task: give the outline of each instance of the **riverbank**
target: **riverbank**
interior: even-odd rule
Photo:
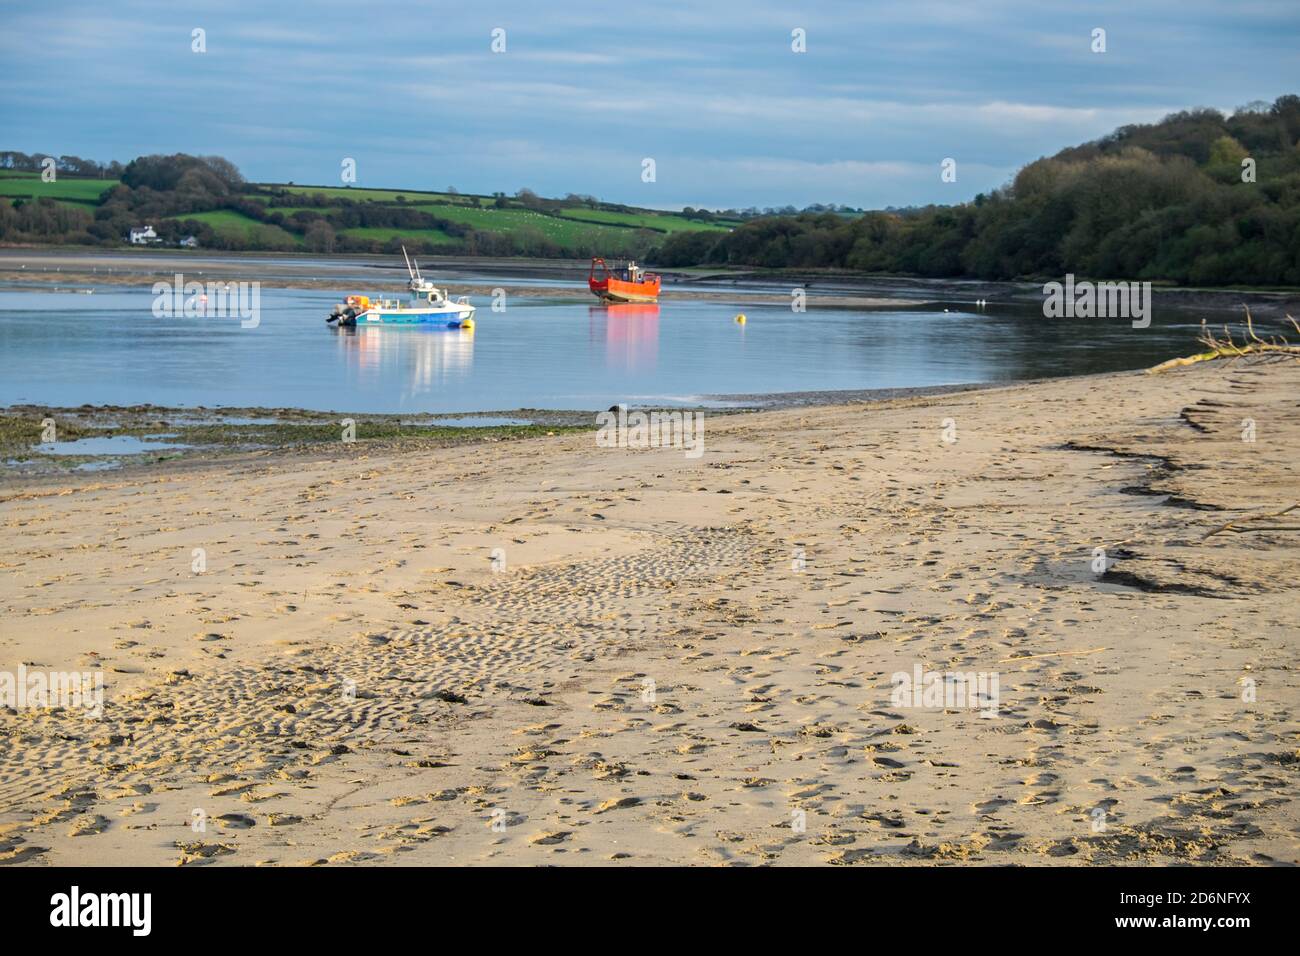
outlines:
[[[527,408],[444,414],[378,414],[341,411],[324,412],[295,408],[182,408],[151,405],[63,407],[16,405],[0,408],[0,487],[6,478],[29,480],[41,476],[57,479],[71,472],[134,470],[183,464],[196,465],[234,457],[250,459],[292,454],[308,456],[331,450],[344,439],[346,422],[353,423],[347,441],[359,455],[396,452],[417,453],[477,442],[499,442],[596,429],[592,411]],[[933,396],[996,387],[993,383],[885,389],[707,396],[713,404],[675,409],[718,416],[756,410],[824,406],[916,396]],[[53,422],[53,440],[46,442],[46,425]],[[628,408],[647,411],[650,407],[633,403]]]
[[[178,465],[190,466],[231,458],[251,460],[274,455],[305,454],[340,443],[355,445],[358,454],[395,451],[426,452],[473,442],[494,442],[551,436],[593,428],[591,413],[524,409],[506,413],[388,415],[312,411],[293,408],[178,408],[147,405],[56,407],[17,405],[0,409],[0,479],[66,475],[75,472],[103,472]]]
[[[347,449],[118,474],[4,483],[1,667],[103,672],[103,720],[70,710],[0,709],[0,862],[151,864],[618,863],[641,864],[1296,864],[1299,860],[1295,718],[1300,692],[1294,669],[1299,553],[1286,522],[1263,517],[1294,503],[1300,365],[1235,362],[1158,374],[1126,373],[855,404],[706,417],[704,455],[598,446],[590,432],[418,452]],[[932,701],[899,694],[895,674],[996,675],[996,699]]]
[[[0,248],[0,282],[34,287],[68,289],[145,284],[172,280],[178,271],[201,281],[258,281],[270,288],[309,289],[352,289],[377,292],[405,291],[407,278],[402,263],[391,256],[354,255],[323,257],[277,253],[222,253],[207,251],[37,249]],[[789,303],[796,287],[824,307],[892,309],[941,305],[971,305],[980,300],[995,303],[1030,303],[1043,301],[1042,282],[992,282],[861,275],[827,272],[699,268],[662,270],[666,297],[747,305]],[[428,257],[422,261],[426,272],[455,287],[458,294],[489,296],[503,286],[511,295],[535,298],[586,298],[587,260],[566,259]],[[1154,286],[1155,306],[1239,316],[1244,304],[1260,319],[1300,313],[1300,290],[1194,289]]]
[[[257,281],[269,288],[300,289],[347,289],[369,292],[404,292],[409,278],[399,257],[354,255],[324,258],[275,254],[228,254],[172,251],[106,252],[30,250],[0,250],[0,282],[19,287],[77,290],[99,286],[133,286],[173,280],[177,272],[203,282]],[[591,300],[586,284],[590,264],[585,260],[478,259],[426,256],[421,262],[424,272],[455,288],[456,295],[491,296],[502,288],[515,297]],[[740,305],[790,303],[790,289],[728,275],[715,288],[713,272],[664,272],[665,291],[680,299],[727,302]],[[846,288],[817,299],[823,306],[852,308],[888,308],[933,304],[929,298],[875,295],[867,289]]]

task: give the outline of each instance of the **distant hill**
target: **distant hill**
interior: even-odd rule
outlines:
[[[38,171],[42,157],[0,152],[0,241],[117,244],[136,226],[152,224],[160,242],[171,246],[190,234],[208,249],[331,252],[395,252],[403,243],[410,251],[465,255],[554,257],[643,256],[670,236],[682,232],[724,232],[739,225],[742,213],[722,214],[689,208],[673,213],[602,202],[586,195],[547,200],[524,188],[513,196],[406,190],[246,183],[234,165],[219,157],[147,156],[108,171],[77,160],[78,176],[60,171],[53,182],[44,182]]]
[[[635,256],[667,267],[724,265],[772,269],[833,270],[943,278],[1019,279],[1063,276],[1164,281],[1207,286],[1300,286],[1300,97],[1289,95],[1224,114],[1204,108],[1173,114],[1157,124],[1125,126],[1110,135],[1030,163],[1007,186],[959,205],[867,212],[824,206],[797,214],[793,209],[664,212],[602,202],[584,195],[547,200],[524,188],[511,196],[245,182],[237,167],[221,157],[148,156],[106,166],[74,156],[58,157],[55,182],[41,180],[42,156],[0,151],[0,242],[120,244],[131,228],[149,223],[165,244],[193,234],[205,249],[394,253],[402,243],[413,252],[466,255],[558,257]]]
[[[841,269],[859,272],[995,279],[1059,277],[1068,272],[1095,278],[1168,281],[1193,285],[1298,286],[1300,275],[1300,96],[1286,95],[1270,104],[1255,103],[1228,116],[1207,108],[1176,113],[1155,124],[1127,126],[1102,139],[1065,150],[1025,166],[1008,186],[963,205],[894,212],[874,212],[850,220],[824,214],[755,218],[725,235],[686,234],[669,237],[655,257],[662,266],[725,265],[786,269]]]

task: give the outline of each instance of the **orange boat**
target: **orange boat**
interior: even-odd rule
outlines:
[[[632,262],[619,272],[611,273],[603,258],[592,258],[589,276],[589,287],[597,297],[610,302],[656,302],[660,289],[660,275],[645,272]],[[601,272],[598,277],[597,266]]]

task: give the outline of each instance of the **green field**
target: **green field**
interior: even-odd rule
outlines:
[[[404,205],[483,231],[512,235],[537,234],[567,249],[578,244],[625,243],[637,229],[648,229],[664,235],[682,231],[727,230],[738,224],[731,222],[710,223],[687,219],[677,214],[648,210],[628,211],[569,206],[550,214],[527,208],[516,199],[507,199],[508,206],[499,209],[492,198],[460,194],[352,187],[295,186],[277,187],[299,195],[321,194],[330,197],[345,197],[360,202],[375,202],[387,205],[396,204],[398,195],[404,197]],[[345,230],[348,235],[375,235],[374,230]],[[296,206],[274,206],[267,208],[288,213]],[[397,234],[390,230],[385,235]]]
[[[693,230],[708,230],[717,231],[731,228],[739,224],[732,221],[713,223],[687,219],[679,215],[666,213],[642,212],[635,213],[579,207],[571,207],[561,210],[560,215],[572,219],[652,229],[669,232]]]
[[[117,180],[107,180],[60,178],[53,182],[43,182],[38,174],[7,172],[0,178],[0,196],[11,198],[34,198],[47,197],[56,200],[85,203],[96,203],[102,194],[117,184]]]
[[[261,223],[242,214],[231,210],[218,210],[206,212],[186,214],[167,218],[178,221],[193,220],[207,224],[220,234],[226,234],[249,239],[255,238],[261,243],[275,247],[287,247],[301,245],[302,239],[277,226]]]
[[[437,244],[453,243],[458,241],[441,230],[433,229],[424,230],[418,229],[405,229],[393,227],[357,227],[338,231],[340,235],[364,239],[371,239],[385,242],[393,238],[425,241]]]
[[[514,198],[497,198],[433,191],[269,184],[250,184],[253,191],[245,196],[265,204],[268,213],[279,213],[288,217],[301,210],[327,215],[338,207],[301,206],[284,196],[273,197],[257,190],[282,190],[298,198],[318,194],[331,198],[345,197],[358,202],[416,209],[447,221],[467,226],[479,232],[508,236],[529,248],[542,250],[541,239],[573,252],[604,249],[615,251],[646,247],[673,233],[705,230],[724,231],[738,224],[730,222],[706,223],[663,211],[598,208],[547,201],[542,212]],[[85,209],[97,205],[117,181],[67,178],[44,184],[37,173],[0,169],[0,198],[25,199],[44,196]],[[218,210],[167,217],[173,220],[192,219],[207,224],[220,234],[266,248],[287,249],[301,246],[304,240],[283,228],[260,222],[233,210]],[[357,227],[339,231],[341,236],[385,242],[393,238],[451,246],[464,241],[441,230],[388,227]]]
[[[571,246],[580,241],[624,241],[630,234],[630,229],[584,223],[560,217],[547,215],[523,208],[509,208],[446,206],[431,204],[412,204],[417,208],[436,216],[467,225],[480,231],[519,235],[526,231],[533,231],[562,246]]]
[[[464,195],[412,190],[374,189],[355,187],[281,186],[277,184],[264,184],[266,188],[283,189],[291,193],[302,195],[310,195],[319,193],[331,198],[350,198],[360,202],[396,203],[398,196],[402,196],[408,201],[412,203],[434,200],[460,204],[471,204],[473,197]]]

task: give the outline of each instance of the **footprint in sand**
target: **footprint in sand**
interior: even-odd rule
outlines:
[[[83,816],[69,829],[69,835],[73,837],[98,834],[106,831],[112,822],[106,817],[99,814],[91,816]]]

